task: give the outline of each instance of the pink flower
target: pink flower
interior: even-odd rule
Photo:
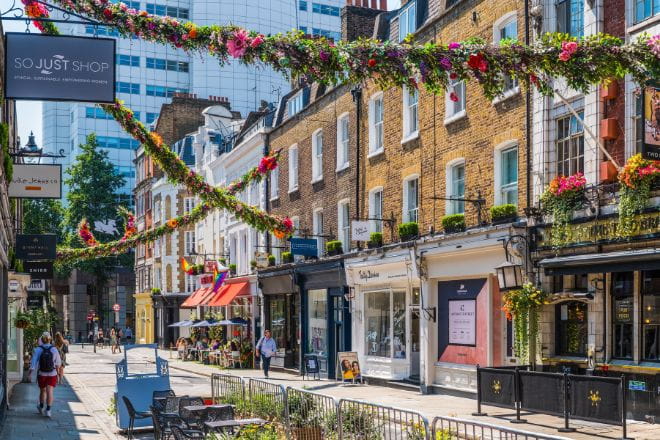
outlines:
[[[327,62],[329,59],[329,54],[323,50],[320,50],[319,53],[319,58],[322,60],[320,61]]]
[[[448,48],[449,50],[453,50],[458,49],[461,47],[461,44],[457,42],[451,42],[450,44],[449,42]]]
[[[227,47],[229,54],[235,58],[239,58],[243,57],[247,49],[249,43],[249,39],[247,31],[242,28],[234,33],[233,37],[227,41]]]
[[[578,48],[578,46],[577,42],[571,41],[569,42],[562,42],[562,50],[566,51],[572,54],[576,52]]]
[[[649,47],[651,52],[657,57],[660,58],[660,34],[657,34],[653,36],[647,41],[647,46]]]
[[[260,46],[264,41],[264,36],[260,34],[254,38],[250,44],[250,45],[252,48],[256,48]]]
[[[571,54],[565,51],[562,51],[559,55],[559,60],[565,62],[571,59]]]
[[[458,78],[458,74],[454,72],[451,72],[449,76],[450,78],[450,79],[454,80]]]

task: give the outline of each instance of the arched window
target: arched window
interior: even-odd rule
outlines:
[[[172,293],[173,280],[172,279],[172,266],[168,264],[166,267],[166,290],[168,293]]]
[[[168,195],[165,200],[165,220],[167,220],[171,218],[172,217],[171,202],[171,197]]]

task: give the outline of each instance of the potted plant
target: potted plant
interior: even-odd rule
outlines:
[[[276,257],[273,255],[269,255],[268,258],[268,266],[273,267],[271,266],[275,266],[276,262]]]
[[[225,258],[220,258],[219,261],[223,266],[226,266],[227,264],[227,262]]]
[[[445,216],[442,218],[442,222],[443,228],[446,233],[455,233],[465,231],[466,227],[465,220],[465,215],[461,213],[462,214],[454,214]]]
[[[513,204],[504,204],[490,207],[491,220],[494,225],[499,224],[509,223],[515,221],[517,217],[517,206]]]
[[[574,211],[581,207],[584,197],[586,184],[586,180],[581,172],[571,176],[558,176],[553,179],[543,193],[541,200],[544,210],[552,215],[553,219],[551,234],[551,242],[554,247],[559,247],[566,241],[567,237],[569,223],[572,218]]]
[[[326,244],[326,250],[328,255],[330,256],[339,255],[343,253],[342,242],[337,240],[332,240],[334,241],[328,241]]]
[[[159,288],[153,288],[151,289],[151,293],[152,297],[154,295],[160,295],[161,293],[161,289]]]
[[[383,236],[382,232],[374,232],[370,234],[370,239],[367,244],[369,249],[370,248],[374,248],[381,247],[383,244]]]
[[[281,256],[282,258],[283,263],[292,263],[293,261],[293,255],[290,253],[292,252],[283,252]]]
[[[250,266],[252,270],[255,270],[257,266],[257,264],[256,260],[251,260],[250,262]]]
[[[237,270],[237,265],[234,263],[228,265],[229,269],[231,275],[235,275]]]
[[[419,227],[417,222],[406,222],[408,223],[403,223],[398,226],[398,230],[399,236],[402,242],[408,241],[417,238],[419,231]]]

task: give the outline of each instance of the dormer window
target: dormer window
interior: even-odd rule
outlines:
[[[417,20],[416,21],[417,14],[416,5],[416,1],[413,0],[408,3],[407,7],[401,10],[399,14],[399,41],[403,41],[407,35],[416,32]]]
[[[291,117],[296,114],[300,112],[303,108],[303,95],[302,91],[295,95],[290,98],[288,102],[288,116]]]

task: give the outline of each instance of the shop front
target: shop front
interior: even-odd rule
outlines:
[[[150,291],[145,291],[133,295],[135,302],[136,324],[135,328],[136,332],[135,337],[135,342],[141,344],[149,344],[154,343],[154,308],[152,299],[152,295]]]
[[[27,288],[30,284],[30,275],[12,272],[8,272],[8,309],[7,332],[7,357],[6,366],[8,386],[8,394],[9,396],[14,385],[21,382],[23,374],[24,338],[23,333],[23,329],[16,327],[15,322],[18,313],[24,311],[26,307],[28,294]]]
[[[342,259],[339,260],[299,264],[295,270],[296,277],[301,293],[302,321],[302,339],[303,355],[313,355],[317,357],[321,375],[330,378],[335,378],[337,352],[350,351],[351,347],[351,317],[346,296],[347,290]]]
[[[293,269],[263,269],[258,271],[258,282],[263,298],[263,320],[262,330],[270,329],[277,346],[277,353],[272,357],[271,366],[283,368],[300,369],[301,328],[300,324],[301,312],[301,303],[299,289],[295,282]]]
[[[351,301],[350,310],[352,318],[352,349],[357,352],[361,367],[364,376],[392,381],[410,381],[414,383],[419,382],[421,338],[420,283],[414,255],[414,246],[387,250],[367,251],[354,258],[344,260],[346,276]]]
[[[189,313],[181,309],[181,305],[189,295],[186,293],[162,293],[152,295],[154,315],[155,342],[163,349],[167,349],[174,346],[179,337],[188,336],[188,333],[179,327],[171,327],[169,325],[188,318]]]
[[[501,309],[501,297],[494,268],[506,260],[502,240],[510,234],[508,228],[497,227],[450,236],[430,237],[419,244],[418,251],[422,259],[423,272],[426,276],[422,284],[422,302],[426,315],[435,314],[434,319],[424,319],[423,330],[422,392],[443,392],[476,393],[476,365],[487,366],[501,366],[509,363],[510,349],[510,340],[507,336],[507,322]]]
[[[614,234],[618,218],[612,217],[571,225],[565,245],[559,250],[553,250],[548,240],[549,228],[536,227],[537,242],[533,258],[541,270],[540,275],[544,289],[552,294],[550,304],[545,306],[541,318],[542,365],[545,371],[569,371],[573,373],[620,377],[626,376],[628,417],[641,421],[660,417],[660,227],[660,212],[641,214],[636,220],[635,235],[623,244]]]

